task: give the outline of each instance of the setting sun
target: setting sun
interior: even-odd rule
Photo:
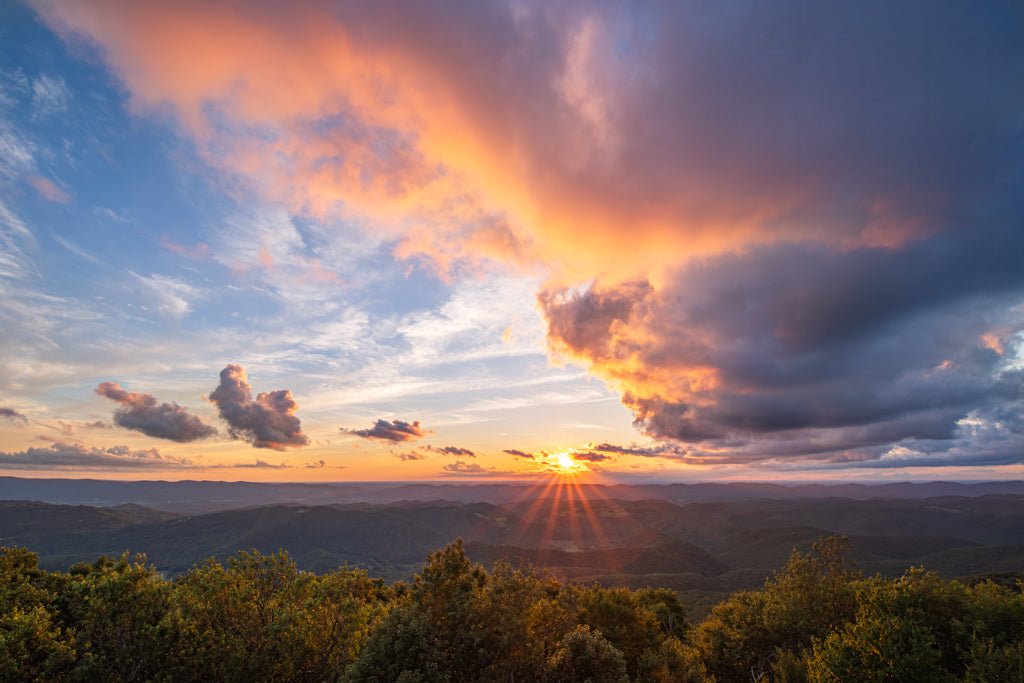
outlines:
[[[584,465],[574,460],[569,451],[561,451],[551,455],[551,463],[556,467],[559,474],[575,474],[587,469]]]

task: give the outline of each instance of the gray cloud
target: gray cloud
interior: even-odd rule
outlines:
[[[613,460],[613,456],[606,453],[603,453],[591,451],[580,451],[571,453],[571,459],[578,461],[597,463]]]
[[[285,462],[278,464],[274,464],[257,458],[253,463],[239,463],[230,465],[231,468],[254,469],[287,469],[292,467]]]
[[[169,469],[188,468],[194,466],[190,460],[163,455],[156,449],[138,450],[123,445],[106,448],[90,448],[77,444],[54,442],[49,447],[39,448],[34,447],[18,452],[0,452],[0,469],[33,470],[102,470]]]
[[[959,421],[970,413],[1002,407],[1019,412],[1024,400],[1024,369],[1014,360],[1020,349],[1022,321],[1016,309],[1024,299],[1024,271],[1010,254],[1024,253],[1024,236],[1009,223],[997,223],[967,231],[950,231],[899,249],[865,248],[837,251],[803,245],[778,245],[705,260],[673,272],[657,289],[643,282],[577,292],[543,292],[540,299],[549,323],[549,336],[555,349],[584,361],[621,391],[624,404],[634,412],[637,426],[651,437],[693,444],[710,459],[750,462],[772,457],[836,453],[915,440],[953,441]]]
[[[458,461],[445,465],[442,469],[442,473],[450,475],[491,476],[501,476],[514,474],[510,472],[498,470],[492,467],[484,467],[477,463],[467,463],[463,461]]]
[[[404,462],[408,461],[425,460],[428,456],[424,454],[420,453],[416,451],[411,451],[395,454],[399,459]]]
[[[504,449],[503,452],[507,454],[512,455],[516,457],[528,459],[534,459],[534,456],[532,454],[516,449]]]
[[[392,421],[381,419],[377,419],[372,428],[356,430],[341,428],[341,432],[364,438],[394,442],[406,442],[416,440],[432,432],[422,428],[419,421],[407,422],[397,419]]]
[[[180,442],[190,442],[216,435],[216,429],[206,424],[199,418],[177,403],[159,403],[155,397],[149,394],[124,391],[116,382],[103,382],[96,388],[95,393],[120,403],[121,407],[115,411],[113,417],[114,423],[124,428],[140,432],[149,436]]]
[[[686,452],[680,446],[673,444],[661,444],[645,447],[633,446],[625,447],[607,443],[589,445],[590,450],[603,453],[611,453],[625,455],[630,455],[644,457],[677,457]]]
[[[454,446],[436,447],[429,445],[424,448],[430,451],[445,455],[449,455],[476,458],[476,453],[470,449]]]
[[[308,445],[310,439],[301,431],[301,421],[295,414],[298,407],[289,389],[259,393],[254,400],[246,372],[242,366],[231,363],[220,372],[220,384],[209,394],[209,400],[217,406],[221,417],[227,422],[232,438],[245,440],[257,448],[269,448],[277,450]]]
[[[25,415],[12,408],[6,407],[0,407],[0,418],[15,423],[27,424],[28,421]]]

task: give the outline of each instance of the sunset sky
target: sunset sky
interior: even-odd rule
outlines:
[[[562,2],[41,1],[0,5],[0,475],[150,479],[343,480],[523,480],[569,469],[594,481],[1007,479],[1024,477],[1024,29],[1020,2]]]

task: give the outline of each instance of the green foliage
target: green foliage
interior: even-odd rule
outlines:
[[[212,560],[188,573],[176,583],[173,621],[185,655],[174,668],[174,680],[217,681],[312,681],[337,680],[354,659],[370,629],[387,605],[388,593],[380,581],[369,579],[364,572],[341,569],[321,577],[299,570],[285,552],[267,556],[255,551],[232,557],[225,566]]]
[[[1003,683],[1024,683],[1024,640],[997,648],[992,641],[978,641],[974,642],[970,655],[970,659],[966,672],[965,679],[966,683],[989,683],[996,681]]]
[[[54,625],[51,613],[40,604],[27,610],[16,607],[0,616],[0,681],[61,681],[68,680],[74,661],[75,652],[62,631]]]
[[[75,662],[73,634],[57,623],[58,613],[49,575],[39,569],[37,556],[24,548],[0,548],[0,681],[68,681]]]
[[[808,649],[814,637],[822,637],[851,618],[856,608],[854,584],[859,575],[848,561],[849,541],[844,537],[829,537],[815,543],[810,554],[794,552],[786,567],[768,580],[762,590],[737,593],[713,609],[711,616],[695,630],[694,639],[706,668],[719,682],[759,680],[768,676],[776,660],[783,655],[790,659]]]
[[[141,555],[131,559],[125,555],[118,559],[102,558],[89,565],[75,565],[68,572],[69,578],[58,597],[63,623],[75,632],[75,643],[81,654],[75,668],[75,678],[116,682],[161,680],[164,676],[167,657],[175,648],[175,637],[167,622],[172,588]]]
[[[832,633],[816,648],[808,663],[809,679],[814,683],[841,683],[845,681],[856,680],[867,683],[893,681],[912,683],[938,683],[955,679],[941,667],[940,654],[933,635],[911,617],[902,615],[877,616],[859,615],[856,623],[847,625],[842,631]]]
[[[627,667],[623,654],[598,632],[586,625],[580,625],[567,634],[559,647],[549,660],[550,680],[557,683],[628,683]]]
[[[629,589],[567,584],[501,563],[489,571],[469,560],[459,540],[432,554],[412,583],[391,585],[344,567],[322,575],[300,570],[287,554],[240,553],[224,563],[211,560],[172,581],[164,578],[142,556],[99,559],[61,573],[41,570],[34,554],[23,549],[0,548],[0,681],[138,681],[437,682],[488,681],[684,683],[746,681],[785,683],[857,681],[1024,681],[1024,598],[1019,591],[987,581],[968,586],[916,568],[898,579],[861,578],[848,561],[848,544],[844,538],[827,538],[814,545],[811,554],[798,553],[759,590],[736,593],[715,607],[705,622],[690,628],[677,593],[666,589]]]

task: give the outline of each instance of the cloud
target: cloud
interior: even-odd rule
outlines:
[[[477,463],[467,463],[463,461],[458,461],[443,466],[442,473],[449,475],[466,476],[505,476],[515,474],[512,472],[498,470],[493,467],[485,467]]]
[[[436,447],[428,445],[425,448],[430,451],[445,455],[449,455],[476,458],[476,453],[469,449],[460,447],[452,446]]]
[[[52,181],[42,176],[32,174],[27,177],[27,181],[37,192],[43,198],[51,202],[64,204],[69,203],[72,199],[71,195],[66,191],[61,188]]]
[[[152,274],[148,276],[142,276],[130,271],[135,278],[138,284],[142,286],[158,312],[165,317],[177,320],[182,318],[192,310],[190,300],[196,297],[199,292],[195,287],[174,278],[158,274]]]
[[[93,470],[176,469],[193,467],[193,463],[188,459],[162,455],[157,449],[137,450],[124,445],[105,448],[90,448],[77,444],[55,442],[45,448],[31,448],[18,452],[0,452],[0,469],[25,470]]]
[[[134,219],[131,216],[127,211],[118,211],[112,208],[104,206],[93,206],[93,212],[94,214],[116,223],[132,223]]]
[[[897,250],[870,247],[836,252],[805,245],[765,247],[703,261],[668,275],[658,287],[642,281],[605,288],[598,284],[584,291],[545,291],[540,297],[555,352],[583,362],[622,393],[623,403],[635,413],[637,427],[654,438],[693,444],[711,460],[749,462],[765,458],[829,453],[899,443],[907,439],[951,440],[958,420],[973,410],[1007,404],[1019,408],[1024,397],[1024,371],[1007,359],[1015,356],[1021,320],[1013,307],[1024,284],[1024,274],[1006,253],[1024,247],[1009,225],[993,225],[970,233],[952,232]],[[991,328],[1010,330],[994,345]],[[1014,348],[1002,355],[996,349],[1008,343]]]
[[[287,469],[292,467],[285,462],[278,464],[274,464],[257,458],[253,463],[238,463],[228,466],[233,468],[256,469]]]
[[[424,460],[428,458],[428,456],[424,454],[420,453],[416,451],[411,451],[395,454],[399,459],[404,462],[409,461]]]
[[[575,451],[570,454],[573,460],[595,463],[603,462],[612,460],[613,456],[603,453],[591,451]]]
[[[507,454],[512,455],[516,457],[528,459],[534,459],[534,455],[517,449],[504,449],[503,452]]]
[[[394,244],[398,257],[429,260],[444,274],[460,273],[460,264],[496,261],[549,279],[539,297],[554,352],[584,365],[619,391],[642,432],[686,445],[686,456],[721,463],[866,453],[908,442],[932,442],[968,458],[957,424],[968,414],[1022,402],[1018,353],[1024,273],[1015,257],[1023,250],[1021,101],[1013,87],[1024,59],[1020,5],[1004,2],[983,13],[953,1],[929,3],[926,23],[918,6],[872,0],[854,4],[784,1],[767,10],[757,3],[556,4],[469,3],[447,12],[400,0],[339,7],[308,3],[299,8],[221,0],[132,3],[36,1],[43,20],[70,41],[91,40],[125,86],[135,112],[172,110],[207,162],[265,195],[313,218],[354,218]]]
[[[301,420],[294,414],[299,408],[289,389],[259,393],[254,401],[245,368],[236,364],[230,364],[221,371],[219,385],[209,394],[209,400],[217,406],[221,417],[227,422],[232,438],[245,440],[257,448],[269,448],[277,450],[308,445],[310,439],[301,431]]]
[[[444,13],[399,0],[367,6],[290,8],[234,2],[150,2],[127,8],[108,2],[65,3],[36,1],[45,21],[69,38],[94,40],[140,110],[170,106],[213,164],[253,179],[268,193],[321,216],[341,206],[395,227],[413,213],[430,229],[408,234],[404,249],[430,253],[454,232],[486,257],[560,259],[585,278],[597,272],[644,272],[647,265],[730,249],[739,243],[785,240],[892,246],[941,228],[930,221],[950,196],[965,196],[1013,159],[1013,153],[989,142],[1011,142],[1019,103],[1002,83],[1012,82],[1023,52],[1011,28],[1020,24],[1019,9],[1007,5],[980,16],[955,3],[942,3],[925,26],[914,9],[870,1],[853,20],[847,7],[789,2],[765,16],[761,9],[651,3],[643,9],[572,1],[555,8],[475,2]],[[502,225],[502,238],[484,236]],[[480,220],[497,212],[504,220]]]
[[[634,445],[629,447],[625,447],[607,443],[601,443],[597,444],[591,444],[587,447],[591,450],[602,453],[608,453],[646,457],[660,457],[675,458],[685,454],[685,449],[675,444],[660,444],[644,447]]]
[[[180,442],[189,442],[210,437],[217,433],[215,428],[206,424],[198,417],[176,403],[159,403],[153,395],[126,391],[116,382],[103,382],[96,388],[95,393],[115,401],[122,405],[113,414],[114,423],[124,428],[140,432],[148,436]]]
[[[48,115],[65,111],[71,98],[71,94],[62,78],[42,75],[32,80],[32,104],[36,115]]]
[[[15,423],[27,424],[28,421],[26,416],[12,408],[6,407],[0,407],[0,419],[3,419]]]
[[[308,463],[304,466],[308,469],[320,469],[324,468],[326,464],[324,460],[321,459],[313,463]]]
[[[210,248],[207,243],[200,242],[191,248],[173,242],[168,236],[165,235],[160,238],[160,246],[165,249],[172,252],[197,261],[206,259],[209,255]]]
[[[370,429],[353,430],[343,428],[339,431],[364,438],[394,442],[406,442],[416,440],[432,432],[421,427],[420,421],[407,422],[400,420],[391,421],[382,419],[378,419]]]

